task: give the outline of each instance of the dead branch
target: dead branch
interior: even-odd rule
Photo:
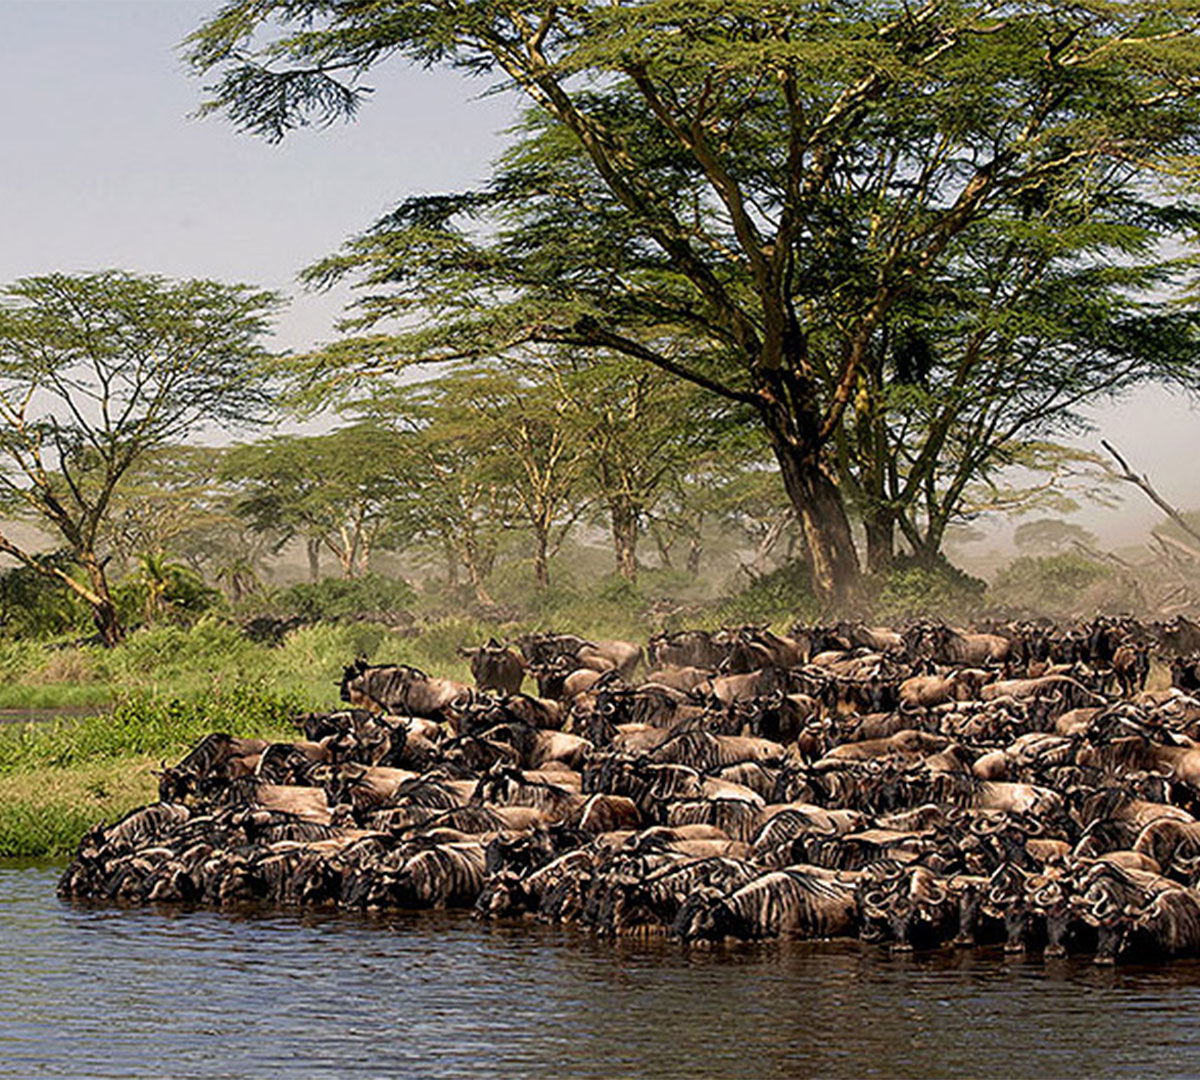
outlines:
[[[1113,457],[1121,468],[1122,472],[1117,474],[1119,478],[1133,484],[1143,491],[1151,501],[1192,538],[1200,543],[1200,532],[1189,524],[1180,512],[1157,492],[1145,475],[1138,475],[1133,472],[1125,460],[1111,444],[1105,440],[1101,440],[1101,444]]]

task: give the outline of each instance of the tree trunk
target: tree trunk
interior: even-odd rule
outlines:
[[[617,571],[626,580],[632,582],[636,581],[637,571],[636,545],[638,536],[637,516],[632,507],[626,500],[618,499],[610,502],[611,527]]]
[[[467,537],[456,542],[454,549],[469,578],[477,603],[486,607],[493,607],[495,603],[485,587],[486,570],[480,565],[480,557],[476,545],[472,539]],[[457,569],[455,569],[453,585],[457,583]]]
[[[699,576],[701,559],[703,552],[702,536],[698,533],[689,537],[686,564],[687,573],[694,578]]]
[[[119,644],[125,637],[107,582],[103,564],[93,553],[75,554],[76,562],[85,570],[88,580],[87,586],[57,566],[21,549],[0,532],[0,552],[10,555],[31,569],[66,586],[91,607],[94,622],[102,642],[109,647]]]
[[[372,551],[372,538],[368,535],[363,535],[359,541],[359,547],[357,559],[358,570],[359,576],[365,576],[370,574],[370,563]]]
[[[92,608],[92,617],[101,640],[106,647],[114,647],[124,639],[124,633],[118,617],[116,606],[111,597],[103,565],[94,555],[89,553],[78,558],[79,563],[86,572],[90,588],[85,598]]]
[[[944,529],[931,526],[922,538],[922,542],[916,546],[913,555],[915,563],[925,569],[933,569],[938,563],[941,552],[941,546],[944,534]]]
[[[534,566],[535,580],[539,589],[547,588],[550,583],[548,560],[548,537],[545,531],[539,528],[534,529]]]
[[[810,557],[812,587],[826,614],[850,615],[856,611],[860,598],[860,568],[847,514],[840,490],[812,455],[802,453],[789,443],[773,437],[773,450],[780,464],[785,487],[794,507]]]
[[[320,579],[320,539],[309,536],[306,540],[306,545],[309,575],[310,584],[317,584]]]
[[[107,597],[98,605],[93,606],[93,619],[101,640],[106,647],[113,647],[121,643],[124,639],[124,632],[120,624],[115,604]]]
[[[659,558],[659,563],[662,568],[669,569],[673,568],[672,551],[674,540],[669,541],[663,529],[652,527],[650,531],[654,541]]]
[[[762,577],[767,573],[770,556],[787,526],[793,522],[795,517],[794,513],[789,512],[782,515],[770,524],[757,546],[751,565],[755,578]]]
[[[894,538],[895,528],[892,513],[889,509],[873,508],[866,513],[864,520],[866,535],[868,569],[873,574],[884,574],[892,568],[894,556]]]

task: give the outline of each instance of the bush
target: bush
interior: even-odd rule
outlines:
[[[385,627],[370,623],[336,624],[331,622],[300,627],[288,633],[279,647],[273,650],[273,679],[289,683],[298,691],[301,687],[315,698],[313,705],[333,705],[338,702],[337,691],[344,665],[360,654],[372,660],[379,656],[382,643],[391,637]]]
[[[237,671],[255,663],[256,649],[244,637],[239,628],[220,616],[211,614],[204,616],[189,628],[173,625],[148,627],[132,632],[120,646],[105,653],[104,657],[114,676],[152,675],[160,682],[182,669],[212,670],[217,667]]]
[[[190,627],[201,616],[225,605],[220,591],[207,585],[199,575],[186,566],[144,556],[142,569],[125,579],[111,590],[118,612],[118,616],[123,626],[170,624]],[[156,601],[151,602],[151,588],[157,591]],[[148,568],[153,568],[160,577],[154,577]]]
[[[376,574],[368,574],[354,579],[328,578],[316,583],[302,583],[291,586],[278,594],[277,603],[285,614],[298,616],[310,622],[374,619],[381,622],[406,625],[412,621],[411,609],[416,599],[415,591],[405,581]]]
[[[820,606],[811,589],[811,570],[805,562],[792,561],[756,579],[743,591],[721,602],[713,609],[712,618],[720,625],[806,622],[816,621]]]
[[[86,831],[95,824],[97,815],[91,807],[75,805],[65,802],[18,801],[10,799],[0,803],[0,858],[28,859],[67,855],[75,850]]]
[[[874,604],[874,614],[882,620],[897,621],[920,617],[954,620],[968,618],[979,610],[987,589],[987,583],[953,566],[942,557],[930,567],[899,559],[893,569],[886,574],[879,585]]]
[[[0,639],[0,681],[6,684],[13,683],[46,664],[48,655],[47,646],[41,642],[25,639],[16,640]]]
[[[1110,583],[1114,575],[1109,568],[1077,553],[1064,553],[1041,557],[1021,556],[999,572],[988,593],[989,604],[1015,616],[1026,617],[1038,616],[1067,617],[1085,614],[1096,607],[1097,588]]]
[[[6,636],[16,638],[45,638],[63,635],[77,636],[91,632],[93,628],[90,609],[77,595],[59,581],[50,578],[27,566],[19,566],[0,573],[0,623]],[[75,565],[66,553],[54,553],[43,558],[69,573]]]

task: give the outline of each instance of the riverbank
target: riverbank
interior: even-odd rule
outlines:
[[[207,617],[190,628],[164,626],[138,631],[116,649],[57,642],[0,639],[0,771],[0,858],[62,857],[72,854],[85,831],[99,822],[109,823],[158,796],[154,770],[179,760],[201,737],[213,731],[291,741],[297,736],[288,718],[304,711],[337,707],[341,667],[358,655],[430,668],[469,680],[469,669],[456,652],[458,644],[485,640],[495,629],[464,619],[445,619],[415,637],[371,623],[300,626],[275,645],[252,642],[229,622]]]
[[[306,706],[304,699],[260,686],[242,685],[198,694],[191,699],[140,696],[127,698],[105,713],[79,718],[62,718],[46,722],[9,724],[0,729],[0,858],[37,858],[70,855],[87,829],[101,821],[111,823],[133,809],[157,799],[156,769],[180,759],[205,733],[223,729],[245,736],[291,741],[297,735],[289,720]]]

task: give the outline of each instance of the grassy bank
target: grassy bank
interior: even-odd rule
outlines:
[[[101,712],[117,701],[133,698],[190,700],[222,689],[251,685],[302,700],[308,708],[336,707],[342,666],[359,654],[380,662],[410,663],[452,677],[469,678],[469,670],[455,651],[458,644],[483,642],[497,628],[466,619],[443,620],[416,634],[397,633],[375,623],[319,624],[292,630],[281,644],[274,646],[248,641],[236,626],[214,617],[187,629],[169,626],[137,631],[123,645],[111,650],[99,646],[0,640],[0,709],[93,706]]]
[[[292,739],[296,735],[288,719],[303,707],[301,699],[248,684],[201,693],[192,698],[129,697],[107,713],[91,717],[34,724],[12,724],[0,729],[0,858],[70,855],[85,831],[98,822],[112,822],[130,810],[157,798],[157,781],[152,772],[164,761],[175,762],[206,733],[220,730],[274,739]]]
[[[401,662],[469,682],[469,669],[455,650],[461,644],[479,643],[503,629],[467,618],[447,618],[422,627],[420,633],[400,633],[374,623],[320,624],[294,630],[277,646],[251,642],[231,623],[212,617],[188,629],[167,626],[138,631],[117,649],[59,643],[0,640],[0,708],[95,708],[95,715],[44,722],[0,725],[0,858],[70,855],[85,830],[100,821],[109,822],[156,797],[155,767],[179,760],[200,738],[212,731],[291,740],[296,734],[287,721],[298,712],[339,707],[338,688],[343,666],[360,654],[376,662]]]

